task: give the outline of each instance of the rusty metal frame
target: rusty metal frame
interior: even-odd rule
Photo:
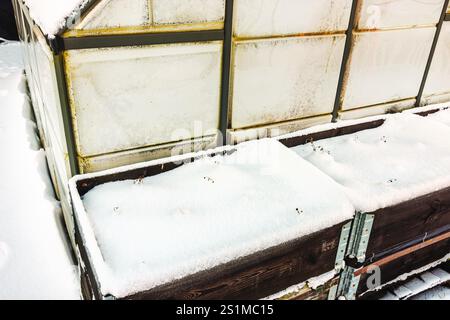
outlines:
[[[338,117],[338,113],[342,106],[342,97],[344,92],[345,80],[346,76],[348,73],[350,65],[351,53],[353,45],[353,32],[357,22],[356,16],[357,16],[360,0],[353,0],[351,10],[349,22],[348,27],[346,31],[346,39],[342,61],[341,66],[336,94],[334,103],[334,107],[332,113],[332,122],[336,122]]]
[[[444,21],[449,15],[447,11],[449,3],[449,0],[445,0],[439,21],[436,27],[436,30],[432,45],[428,59],[422,79],[417,97],[416,98],[416,102],[415,107],[420,107],[422,103],[422,99],[423,93],[426,83],[431,66],[439,38]]]

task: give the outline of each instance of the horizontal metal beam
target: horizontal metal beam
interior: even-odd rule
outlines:
[[[450,21],[450,13],[447,13],[445,16],[444,21]]]
[[[128,34],[112,35],[100,35],[80,37],[64,37],[58,36],[51,40],[50,44],[53,50],[57,53],[67,50],[87,49],[98,48],[122,47],[127,46],[138,46],[164,44],[195,42],[216,41],[224,39],[224,30],[203,30],[199,31],[177,32],[151,33]]]

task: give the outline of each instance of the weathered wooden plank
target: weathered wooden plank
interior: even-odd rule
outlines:
[[[385,120],[383,119],[375,120],[352,125],[340,127],[323,131],[292,137],[279,140],[282,144],[289,148],[305,144],[311,142],[330,138],[354,133],[364,130],[377,128],[383,124]]]
[[[446,228],[450,228],[450,187],[406,202],[398,205],[382,209],[374,212],[375,217],[370,239],[366,253],[366,257],[370,259],[374,257],[381,258],[383,252],[401,244],[417,239],[421,237],[425,239],[434,232],[438,232],[441,229],[443,233]]]
[[[380,267],[381,284],[387,283],[406,273],[409,273],[422,267],[439,260],[449,253],[450,245],[450,239],[448,239],[414,252],[400,258]],[[361,278],[358,289],[357,294],[359,296],[368,290],[367,284],[367,280],[370,274],[363,274]],[[379,292],[370,292],[363,296],[366,299],[375,299],[379,294]]]
[[[335,261],[341,228],[346,223],[343,223],[288,243],[253,254],[249,256],[203,272],[198,273],[172,283],[155,288],[126,297],[126,299],[260,299],[280,291],[288,287],[333,270]]]

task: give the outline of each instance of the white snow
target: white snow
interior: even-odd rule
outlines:
[[[443,286],[439,286],[432,289],[422,293],[412,298],[412,300],[450,300],[450,288]]]
[[[450,186],[450,143],[447,139],[450,135],[450,127],[420,116],[406,113],[387,116],[384,124],[378,128],[310,143],[293,148],[296,152],[343,186],[345,191],[357,210],[368,212],[400,203],[441,189]]]
[[[428,115],[427,118],[433,120],[440,122],[448,126],[450,126],[450,108],[444,110]]]
[[[61,223],[61,212],[58,202],[54,199],[52,186],[48,177],[44,151],[40,148],[36,134],[36,128],[31,116],[31,108],[25,93],[26,90],[22,67],[20,46],[16,43],[0,44],[0,89],[2,93],[0,108],[0,145],[2,149],[0,162],[0,299],[80,299],[75,267],[72,263],[65,243]]]
[[[409,299],[416,300],[428,300],[430,299],[449,300],[450,296],[442,292],[442,290],[446,291],[444,287],[433,288],[450,280],[450,274],[440,268],[437,268],[430,271],[425,272],[409,280],[403,284],[388,290],[380,300],[405,300]]]
[[[96,239],[106,265],[97,267],[103,292],[119,297],[156,286],[182,277],[288,241],[353,218],[354,209],[336,184],[321,172],[276,141],[267,139],[243,144],[232,155],[204,158],[166,173],[136,181],[125,181],[109,183],[98,186],[84,196],[83,202],[94,233],[85,237],[88,248],[94,250],[92,240]],[[90,228],[82,214],[79,213],[84,234]]]
[[[67,25],[68,20],[79,17],[80,13],[80,10],[92,0],[23,0],[29,9],[31,18],[39,25],[44,33],[50,37],[52,37]]]

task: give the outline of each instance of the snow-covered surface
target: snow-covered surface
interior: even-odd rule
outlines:
[[[412,300],[450,300],[450,288],[445,286],[437,286],[437,287],[422,293],[412,298]]]
[[[182,277],[285,242],[353,218],[354,210],[338,186],[329,178],[276,141],[267,139],[240,145],[238,150],[230,155],[205,158],[166,173],[136,181],[123,181],[104,184],[96,187],[84,196],[83,201],[88,218],[78,212],[86,243],[95,262],[103,292],[112,294],[119,297],[156,286]],[[80,212],[80,202],[75,198],[75,205]],[[70,185],[73,192],[74,180]],[[97,242],[100,249],[96,251]]]
[[[296,152],[335,180],[342,186],[357,210],[368,212],[400,203],[441,189],[450,186],[450,143],[448,139],[450,135],[450,127],[427,118],[407,113],[388,116],[383,125],[377,128],[358,132],[354,134],[341,136],[314,142],[293,148]]]
[[[438,266],[437,268],[425,272],[409,280],[402,284],[388,290],[380,300],[398,300],[402,299],[423,300],[435,299],[440,300],[450,300],[450,296],[447,288],[443,286],[437,287],[439,285],[447,283],[450,279],[450,274]]]
[[[427,118],[430,119],[440,122],[448,126],[450,126],[450,107],[449,109],[443,110],[439,112],[428,115]]]
[[[50,37],[52,37],[67,25],[67,21],[79,17],[81,11],[80,10],[92,0],[24,0],[29,9],[31,18],[39,25],[44,33]]]
[[[35,124],[32,120],[30,105],[25,93],[26,90],[20,51],[20,46],[16,43],[0,44],[0,143],[2,150],[0,163],[0,299],[79,299],[80,295],[75,267],[70,258],[69,251],[65,243],[64,232],[61,223],[61,212],[58,202],[54,199],[52,187],[48,176],[44,151],[39,146]]]

